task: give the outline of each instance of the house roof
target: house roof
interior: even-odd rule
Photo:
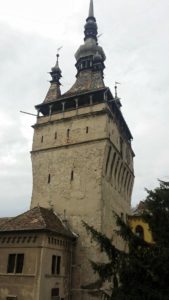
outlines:
[[[140,216],[146,209],[146,201],[140,201],[138,205],[134,208],[132,210],[131,216],[134,216],[132,217],[136,216]]]
[[[0,226],[4,224],[6,222],[12,218],[5,217],[7,218],[0,218]]]
[[[36,207],[24,213],[13,218],[4,218],[4,222],[0,223],[0,232],[27,231],[51,231],[61,235],[73,238],[76,236],[65,224],[52,209],[49,209],[41,207]]]

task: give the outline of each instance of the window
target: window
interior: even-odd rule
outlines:
[[[6,300],[17,300],[17,296],[8,296],[7,295]]]
[[[8,259],[7,273],[22,273],[24,260],[24,254],[9,254]]]
[[[61,257],[59,256],[53,255],[52,258],[52,266],[51,270],[52,274],[56,274],[59,275],[60,273],[60,269]]]
[[[87,135],[89,131],[89,127],[86,127],[86,133]]]
[[[124,213],[121,213],[121,219],[124,220]]]
[[[51,180],[51,175],[49,173],[48,178],[48,184],[50,184]]]
[[[57,138],[57,132],[55,132],[55,141]]]
[[[67,129],[67,138],[71,137],[70,136],[70,129]]]
[[[51,299],[54,300],[59,300],[60,299],[59,294],[59,288],[53,288],[51,291]]]
[[[54,288],[51,290],[51,294],[52,298],[54,296],[59,296],[59,288]]]
[[[138,225],[137,225],[135,229],[135,231],[136,235],[142,239],[144,239],[144,231],[142,226]]]
[[[41,143],[43,143],[43,135],[41,138]]]
[[[74,179],[74,171],[72,169],[71,174],[71,181],[75,180]]]

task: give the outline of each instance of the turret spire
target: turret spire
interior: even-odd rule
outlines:
[[[61,77],[62,77],[60,68],[59,67],[59,55],[57,52],[56,58],[57,56],[57,60],[55,65],[51,70],[50,74],[51,74],[52,79],[51,83],[53,82],[59,84],[57,85],[61,85],[60,81],[59,81]]]
[[[94,18],[94,9],[93,0],[90,0],[89,13],[89,18],[92,17]]]
[[[59,65],[59,55],[58,52],[56,56],[57,58],[56,63],[54,67],[51,68],[50,74],[52,78],[51,82],[50,80],[51,85],[44,101],[45,102],[52,102],[56,100],[61,96],[61,92],[60,87],[61,86],[60,79],[62,77],[62,73],[60,68]]]

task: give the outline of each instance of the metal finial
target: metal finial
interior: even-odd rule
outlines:
[[[57,58],[56,66],[58,67],[59,65],[59,58],[60,54],[59,56],[58,52],[56,56]]]
[[[62,46],[57,49],[57,55],[56,53],[57,60],[56,65],[58,68],[59,64],[59,55],[60,57],[59,53],[60,51],[63,47]]]

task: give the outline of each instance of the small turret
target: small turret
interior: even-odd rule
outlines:
[[[52,78],[51,82],[50,80],[51,85],[47,94],[45,98],[44,103],[51,102],[55,101],[56,100],[61,97],[61,93],[60,86],[61,86],[60,79],[62,77],[62,73],[60,68],[59,67],[59,54],[57,54],[57,60],[55,66],[51,68],[51,71],[49,72]]]
[[[61,73],[62,73],[60,67],[59,69],[59,64],[58,60],[59,58],[59,54],[55,55],[57,56],[57,60],[55,65],[51,70],[50,75],[51,73],[52,80],[49,82],[53,83],[57,83],[60,87],[61,84],[60,81],[59,81],[62,76]]]

